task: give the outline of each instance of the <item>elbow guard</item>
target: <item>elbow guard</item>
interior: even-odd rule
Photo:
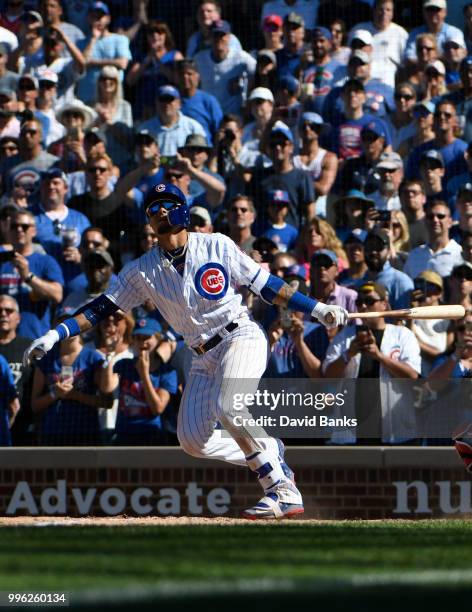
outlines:
[[[91,302],[81,307],[74,315],[83,314],[93,327],[99,322],[119,310],[119,307],[107,297],[103,294]]]

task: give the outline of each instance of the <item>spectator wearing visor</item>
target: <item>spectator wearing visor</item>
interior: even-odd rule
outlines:
[[[211,49],[198,52],[194,59],[201,78],[201,89],[215,97],[218,101],[224,113],[240,113],[247,94],[249,78],[255,74],[256,60],[245,51],[231,49],[230,42],[231,26],[227,21],[217,20],[210,26],[211,36]]]
[[[175,156],[178,148],[184,146],[187,138],[190,134],[198,134],[204,137],[205,133],[203,127],[195,120],[185,115],[181,112],[181,97],[179,91],[174,87],[170,85],[166,85],[159,88],[157,94],[157,116],[142,123],[139,130],[147,130],[152,136],[156,138],[162,156],[170,158]]]

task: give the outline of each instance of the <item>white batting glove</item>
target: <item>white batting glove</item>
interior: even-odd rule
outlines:
[[[43,358],[54,346],[59,340],[59,333],[55,330],[49,330],[46,334],[33,341],[23,354],[23,366],[26,367],[34,361],[37,361]]]
[[[318,302],[312,312],[312,316],[320,322],[327,328],[334,328],[338,326],[345,326],[348,322],[348,311],[342,307],[334,305],[328,305]]]

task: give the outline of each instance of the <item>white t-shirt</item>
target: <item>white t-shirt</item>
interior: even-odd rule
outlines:
[[[371,78],[375,78],[380,80],[391,87],[395,87],[395,74],[402,60],[408,37],[407,31],[396,23],[391,23],[389,27],[382,31],[378,30],[372,22],[358,23],[351,31],[351,34],[358,30],[367,30],[373,35],[373,47],[371,69]]]

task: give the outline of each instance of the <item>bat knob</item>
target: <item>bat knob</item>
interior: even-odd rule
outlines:
[[[329,312],[325,316],[325,321],[327,325],[333,325],[335,322],[335,318],[333,314]]]

